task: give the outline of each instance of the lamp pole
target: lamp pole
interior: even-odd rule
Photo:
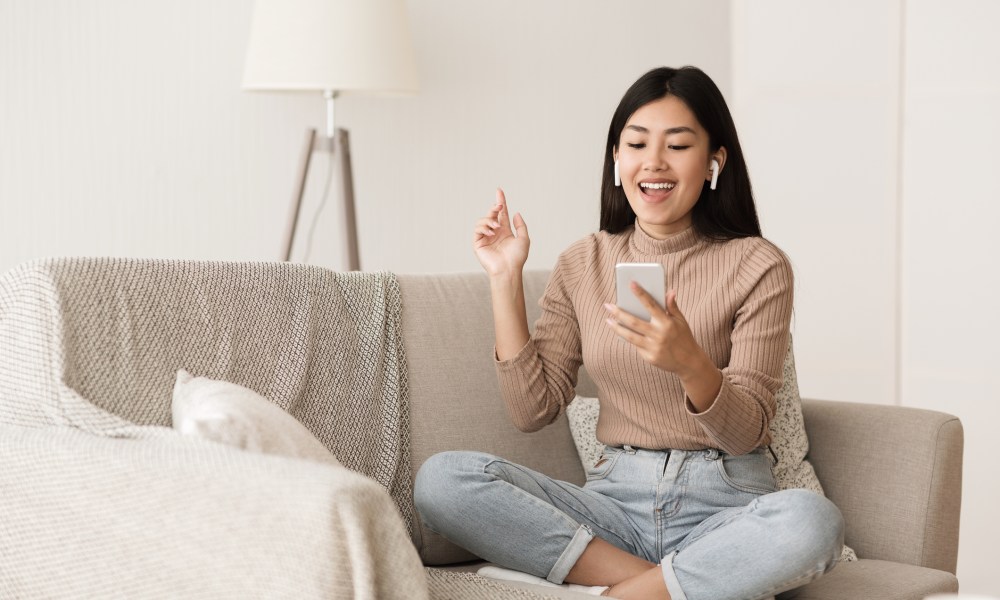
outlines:
[[[360,271],[359,251],[357,235],[352,166],[348,130],[335,126],[335,100],[340,93],[333,90],[324,90],[327,117],[326,135],[320,148],[316,147],[317,134],[316,129],[310,128],[306,131],[300,162],[299,175],[293,196],[284,243],[285,250],[283,261],[290,261],[310,164],[313,153],[319,151],[332,153],[334,161],[339,157],[341,175],[343,211],[342,249],[346,258],[345,265],[347,271]]]

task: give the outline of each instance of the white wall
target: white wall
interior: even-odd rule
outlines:
[[[733,2],[733,106],[749,159],[765,232],[791,255],[798,277],[794,336],[803,396],[903,405],[947,412],[961,417],[966,437],[958,574],[963,592],[1000,594],[994,550],[1000,527],[995,511],[1000,495],[995,460],[999,447],[993,430],[1000,417],[1000,386],[991,375],[997,359],[1000,320],[994,307],[1000,284],[996,262],[1000,245],[992,225],[1000,220],[1000,187],[990,166],[1000,162],[999,84],[994,76],[1000,60],[1000,44],[993,27],[1000,19],[1000,4],[986,0],[898,0],[880,3],[858,0],[823,3],[788,0]]]
[[[245,0],[179,1],[127,0],[3,0],[0,11],[0,270],[33,257],[52,255],[101,255],[259,260],[278,259],[304,131],[309,126],[324,128],[325,112],[321,95],[245,93],[240,88],[252,3]],[[729,91],[728,3],[634,1],[629,8],[655,27],[642,36],[631,31],[619,6],[598,0],[411,0],[408,4],[422,90],[414,97],[343,96],[337,103],[338,124],[351,130],[362,268],[411,272],[479,271],[470,244],[472,223],[492,204],[496,185],[505,185],[512,209],[522,211],[534,237],[529,268],[550,268],[559,252],[572,241],[596,229],[603,143],[613,109],[629,84],[650,67],[691,63],[701,66]],[[338,267],[342,258],[331,240],[339,228],[337,211],[325,210],[319,223],[310,263]],[[315,156],[294,257],[304,257],[304,240],[326,175],[324,156]]]
[[[1000,186],[994,165],[1000,164],[1000,81],[997,77],[1000,47],[995,25],[1000,22],[1000,4],[989,0],[932,1],[907,0],[905,16],[905,53],[902,164],[902,343],[901,347],[902,399],[905,405],[945,411],[961,417],[965,430],[965,462],[959,576],[963,591],[1000,594],[996,547],[1000,531],[996,510],[1000,502],[1000,481],[996,459],[1000,450],[995,426],[1000,422],[1000,384],[996,377],[1000,323],[996,304],[1000,294],[1000,237],[996,231],[1000,218]]]
[[[250,9],[243,0],[165,2],[114,0],[84,2],[9,0],[0,3],[0,264],[4,269],[24,260],[47,255],[98,255],[246,259],[275,258],[290,177],[295,161],[294,147],[307,120],[306,102],[299,98],[252,97],[239,93],[244,47],[248,34]]]
[[[803,395],[893,404],[896,398],[897,215],[898,3],[852,0],[830,3],[767,0],[735,3],[733,17],[734,86],[733,109],[748,159],[765,235],[789,253],[796,273],[796,303],[793,333]]]

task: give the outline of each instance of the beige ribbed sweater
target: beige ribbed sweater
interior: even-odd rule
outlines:
[[[496,362],[500,385],[512,421],[522,430],[535,431],[554,421],[574,397],[578,370],[583,363],[598,388],[601,409],[596,435],[603,444],[657,449],[693,449],[716,448],[731,454],[743,454],[770,442],[768,428],[775,409],[774,395],[782,383],[782,367],[788,344],[793,298],[793,274],[786,255],[763,238],[743,238],[720,243],[707,242],[691,228],[664,240],[654,239],[637,227],[620,234],[595,233],[573,244],[559,257],[540,302],[542,313],[527,344],[512,359]],[[644,362],[632,345],[616,335],[606,324],[607,313],[602,304],[615,302],[615,264],[621,262],[661,262],[665,267],[666,289],[676,289],[678,306],[688,322],[699,345],[723,372],[722,388],[709,409],[697,415],[688,401],[678,376]]]

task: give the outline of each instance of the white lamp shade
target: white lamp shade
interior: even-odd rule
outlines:
[[[243,79],[243,90],[328,90],[340,92],[364,91],[368,92],[407,93],[417,92],[416,70],[405,5],[402,0],[256,0]]]

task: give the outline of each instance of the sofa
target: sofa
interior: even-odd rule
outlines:
[[[492,319],[487,278],[480,274],[407,275],[335,273],[319,267],[277,263],[77,258],[40,260],[22,265],[0,277],[0,597],[17,597],[574,598],[588,597],[559,588],[490,580],[474,575],[483,562],[425,528],[412,508],[412,478],[426,458],[444,450],[477,450],[497,454],[566,481],[582,483],[586,476],[565,417],[539,432],[526,435],[512,426],[499,395],[492,355]],[[827,576],[778,598],[916,600],[935,592],[955,591],[963,442],[962,423],[950,414],[892,406],[840,401],[802,400],[810,460],[826,492],[846,518],[845,540],[861,560],[841,563]],[[179,367],[251,387],[297,417],[345,464],[341,467],[243,450],[185,436],[170,428],[171,384]],[[390,410],[379,395],[376,425],[352,435],[330,435],[330,420],[317,415],[331,399],[333,382],[352,393],[367,384],[352,377],[355,370],[369,369],[401,401]],[[529,322],[534,322],[548,273],[531,271],[524,276]],[[383,319],[382,327],[343,329],[347,305],[367,319]],[[578,393],[596,397],[594,385],[581,369]],[[374,347],[396,361],[365,362]],[[320,407],[300,412],[310,397]],[[356,400],[337,406],[360,409]]]

